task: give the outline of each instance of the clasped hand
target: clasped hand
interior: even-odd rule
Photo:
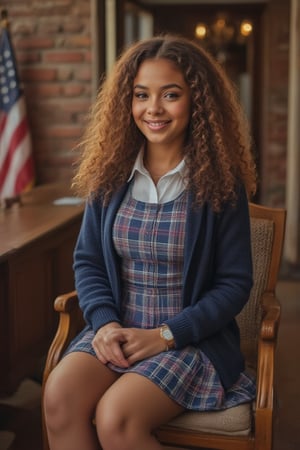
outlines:
[[[130,366],[136,362],[161,352],[165,350],[165,342],[160,338],[159,328],[151,329],[128,328],[124,328],[119,324],[115,322],[112,322],[100,328],[93,339],[92,344],[98,358],[104,365],[110,362],[119,367],[126,368]]]

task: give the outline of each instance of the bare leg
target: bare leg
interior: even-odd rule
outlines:
[[[94,357],[86,353],[80,352],[74,352],[64,357],[50,375],[45,386],[44,401],[45,416],[49,442],[51,450],[99,450],[100,446],[92,420],[94,416],[96,406],[103,393],[108,389],[110,385],[116,381],[119,375],[110,370]]]
[[[123,375],[108,389],[99,402],[96,411],[96,423],[99,440],[103,450],[162,450],[163,448],[154,436],[153,431],[160,425],[167,422],[174,417],[183,411],[182,407],[172,400],[158,387],[152,382],[139,374],[128,373]]]

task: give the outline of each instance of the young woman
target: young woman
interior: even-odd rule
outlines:
[[[247,302],[252,284],[252,269],[248,201],[255,188],[255,171],[247,125],[231,85],[218,64],[199,45],[180,37],[166,35],[135,43],[118,60],[112,73],[102,85],[91,115],[84,142],[81,162],[74,181],[79,193],[87,198],[85,214],[74,254],[75,281],[80,303],[87,325],[70,346],[61,362],[51,374],[46,385],[44,400],[45,416],[51,450],[157,450],[162,448],[155,436],[155,429],[187,409],[199,411],[223,409],[252,399],[255,395],[255,382],[246,371],[239,345],[239,332],[235,317]]]

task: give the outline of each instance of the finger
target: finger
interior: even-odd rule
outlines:
[[[113,350],[112,348],[113,358],[114,364],[115,364],[121,367],[128,367],[129,365],[125,355],[120,345],[119,344],[115,344]]]
[[[93,346],[93,348],[95,352],[97,357],[102,364],[106,365],[108,361],[104,356],[97,348],[98,347]]]

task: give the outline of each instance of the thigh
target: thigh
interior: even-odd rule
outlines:
[[[50,374],[46,384],[45,393],[46,401],[54,402],[59,401],[66,402],[70,405],[83,407],[85,404],[87,408],[94,407],[107,389],[118,379],[119,375],[110,370],[95,357],[85,352],[73,352],[64,357]]]
[[[154,383],[145,377],[134,373],[126,373],[119,378],[106,392],[103,396],[99,405],[100,408],[118,416],[120,421],[128,421],[151,431],[170,420],[185,410],[185,409],[173,400],[162,390]]]

